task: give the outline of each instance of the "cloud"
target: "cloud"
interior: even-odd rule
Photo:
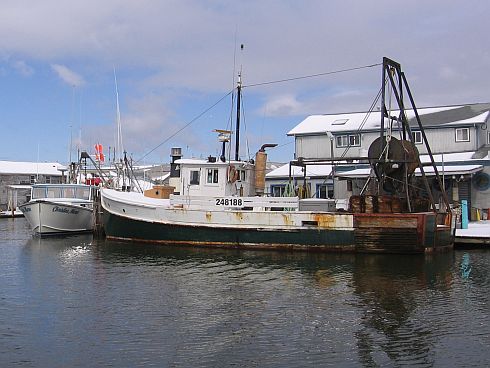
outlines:
[[[69,84],[70,86],[79,87],[85,84],[83,77],[71,70],[67,67],[63,65],[57,64],[51,64],[51,68],[57,73],[58,77],[62,79],[65,83]]]
[[[265,104],[264,110],[267,116],[284,116],[297,115],[303,111],[303,104],[297,100],[295,96],[291,95],[279,95],[274,97]]]
[[[185,125],[175,114],[175,102],[172,97],[154,94],[150,94],[133,98],[126,102],[121,100],[121,122],[123,145],[125,150],[137,160],[158,146]],[[82,146],[91,147],[96,143],[102,143],[107,150],[109,146],[113,148],[116,140],[116,114],[114,110],[114,119],[111,123],[95,124],[85,124],[83,128],[83,141]],[[194,135],[191,127],[173,137],[148,156],[154,160],[157,156],[160,161],[167,160],[171,146],[190,146],[197,150],[203,147],[198,135]]]
[[[488,101],[490,53],[486,47],[486,16],[490,10],[490,2],[473,2],[470,8],[448,0],[421,1],[379,0],[374,7],[371,3],[350,0],[272,1],[255,1],[239,2],[187,0],[176,1],[88,0],[81,2],[62,2],[55,0],[4,1],[0,17],[0,57],[23,60],[17,67],[19,74],[29,75],[31,65],[36,65],[36,82],[45,84],[40,70],[48,64],[67,85],[81,85],[90,80],[90,94],[84,101],[93,103],[82,118],[93,121],[91,136],[107,135],[107,141],[114,142],[114,127],[92,112],[98,107],[109,115],[112,106],[99,107],[103,99],[113,93],[112,68],[116,64],[122,85],[127,84],[126,100],[121,102],[125,146],[131,151],[146,152],[210,105],[201,96],[223,95],[233,88],[238,70],[243,69],[244,86],[379,63],[387,56],[401,63],[419,106]],[[307,115],[336,112],[366,111],[380,87],[381,67],[374,68],[243,89],[248,122],[252,124],[265,120],[275,128],[270,137],[281,136]],[[174,145],[204,147],[203,141],[216,138],[197,136],[220,126],[226,119],[209,120],[205,125],[197,123],[171,141]],[[392,26],[402,7],[404,22]],[[7,71],[13,67],[9,61],[3,61]],[[70,106],[66,103],[57,98],[58,106]],[[46,121],[54,120],[52,116],[45,116]],[[83,72],[78,74],[66,66]],[[167,148],[162,147],[167,159]],[[238,48],[243,42],[244,50]]]
[[[18,73],[25,77],[28,77],[34,74],[34,69],[30,66],[24,61],[23,60],[19,60],[14,62],[13,62],[12,66]]]

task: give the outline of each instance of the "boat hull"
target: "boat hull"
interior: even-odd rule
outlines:
[[[79,205],[73,205],[65,203],[59,203],[42,200],[30,202],[19,207],[32,228],[31,230],[40,235],[50,235],[76,233],[91,231],[93,230],[93,210],[89,207],[83,207]]]
[[[102,198],[104,230],[109,239],[179,245],[186,245],[210,247],[224,247],[244,249],[277,249],[328,252],[374,252],[397,253],[423,253],[451,249],[452,245],[450,226],[437,226],[435,213],[403,214],[363,214],[298,211],[256,211],[234,210],[227,211],[193,210],[152,205],[144,202],[128,201],[112,196],[110,192],[102,191]]]
[[[253,229],[241,227],[216,227],[193,225],[187,225],[139,220],[131,219],[104,211],[104,228],[107,238],[112,239],[179,245],[188,245],[210,247],[221,247],[251,249],[281,249],[319,251],[355,251],[354,231],[350,230],[332,229],[328,231],[319,231],[315,229],[283,229],[279,230],[267,229]]]

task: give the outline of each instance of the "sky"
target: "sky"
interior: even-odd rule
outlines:
[[[115,145],[117,128],[116,80],[124,150],[139,164],[168,163],[171,147],[181,147],[185,158],[219,155],[220,147],[214,129],[235,129],[230,124],[234,119],[232,92],[241,69],[243,86],[240,155],[242,159],[251,158],[263,143],[277,143],[277,147],[268,151],[270,161],[288,162],[294,155],[294,139],[286,133],[309,115],[368,110],[381,85],[381,66],[376,66],[312,78],[295,78],[378,64],[385,55],[399,62],[406,73],[417,107],[489,102],[490,58],[487,23],[490,12],[490,1],[427,0],[397,1],[307,0],[303,1],[109,0],[42,0],[0,0],[0,160],[66,162],[76,159],[78,148],[93,153],[95,143],[103,144],[106,160]],[[293,78],[288,82],[263,84]]]

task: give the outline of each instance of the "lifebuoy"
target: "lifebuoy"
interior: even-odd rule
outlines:
[[[476,189],[480,191],[485,191],[489,189],[490,187],[490,175],[484,172],[479,172],[472,178],[473,184]]]
[[[239,174],[234,165],[229,165],[227,171],[227,179],[229,183],[234,183],[238,178],[238,176]]]

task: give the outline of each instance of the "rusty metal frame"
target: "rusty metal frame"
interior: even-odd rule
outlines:
[[[382,107],[381,126],[380,136],[384,138],[384,118],[388,117],[385,101],[385,94],[384,81],[388,78],[394,95],[399,108],[403,131],[404,139],[408,134],[408,140],[413,143],[413,138],[411,129],[405,112],[405,108],[403,98],[404,95],[403,86],[410,101],[410,105],[414,112],[418,126],[421,132],[426,149],[431,161],[431,165],[434,169],[434,172],[440,186],[442,189],[442,182],[436,165],[419,115],[410,89],[404,73],[401,69],[400,64],[384,56],[383,61],[383,92],[381,98]],[[429,184],[419,157],[417,157],[417,163],[422,175],[423,181],[430,199],[433,210],[435,211],[435,201]],[[449,201],[445,192],[442,193],[447,212],[451,212]],[[396,74],[398,80],[395,82],[392,74]]]

